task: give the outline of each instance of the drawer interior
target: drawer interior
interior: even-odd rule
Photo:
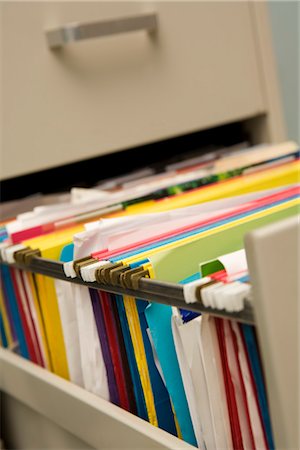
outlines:
[[[1,181],[1,202],[6,202],[40,193],[45,194],[50,194],[67,191],[73,186],[82,187],[91,187],[106,179],[123,175],[145,168],[151,168],[156,172],[160,172],[165,165],[214,150],[235,145],[243,142],[251,144],[261,142],[261,138],[257,136],[259,128],[263,129],[264,119],[263,115],[250,120],[237,122],[205,130],[179,136],[175,138],[159,141],[146,145],[121,150],[114,153],[93,158],[85,159],[81,161],[37,172],[33,172],[22,176],[9,178]]]

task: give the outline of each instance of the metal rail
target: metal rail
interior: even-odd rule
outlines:
[[[255,323],[252,304],[249,300],[245,299],[243,310],[238,312],[229,312],[225,310],[214,309],[209,307],[205,307],[200,301],[196,303],[186,303],[184,297],[183,286],[179,284],[154,280],[147,278],[141,278],[139,281],[139,289],[125,289],[124,287],[107,284],[101,284],[97,282],[86,282],[79,278],[72,278],[66,277],[63,268],[63,263],[39,257],[33,257],[29,263],[25,264],[10,264],[9,266],[23,270],[48,276],[57,279],[85,286],[89,288],[105,291],[111,293],[131,296],[136,298],[189,310],[200,313],[207,313],[217,317],[225,318],[235,320],[242,323],[253,324]]]

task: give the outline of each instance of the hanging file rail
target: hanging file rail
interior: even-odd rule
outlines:
[[[24,270],[44,275],[61,280],[112,293],[126,295],[141,299],[189,310],[200,313],[206,313],[217,317],[226,318],[249,324],[254,324],[255,322],[251,300],[247,298],[244,299],[243,309],[240,311],[228,311],[224,309],[218,309],[207,307],[202,303],[201,298],[198,298],[196,302],[190,303],[186,303],[183,285],[155,280],[150,279],[144,276],[140,277],[133,288],[126,288],[119,284],[91,282],[87,282],[78,277],[74,278],[67,277],[64,272],[63,263],[39,257],[40,256],[33,256],[34,250],[31,251],[26,263],[19,262],[8,265],[21,270]],[[1,265],[6,263],[1,261]]]

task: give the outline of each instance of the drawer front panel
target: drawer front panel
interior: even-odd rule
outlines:
[[[250,6],[247,2],[162,2],[158,3],[136,2],[18,2],[6,3],[2,7],[3,40],[2,44],[3,76],[3,124],[1,178],[7,178],[182,134],[253,116],[265,111],[253,33]],[[157,13],[158,23],[157,32],[138,31],[78,41],[53,51],[48,46],[44,31],[74,23],[88,23],[101,20],[135,16],[153,11]]]

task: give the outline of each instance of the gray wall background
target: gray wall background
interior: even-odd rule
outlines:
[[[270,15],[273,43],[276,60],[281,93],[282,104],[287,128],[288,139],[296,140],[300,145],[300,92],[299,88],[300,80],[300,34],[299,30],[300,16],[300,1],[277,0],[269,0],[268,4]]]

